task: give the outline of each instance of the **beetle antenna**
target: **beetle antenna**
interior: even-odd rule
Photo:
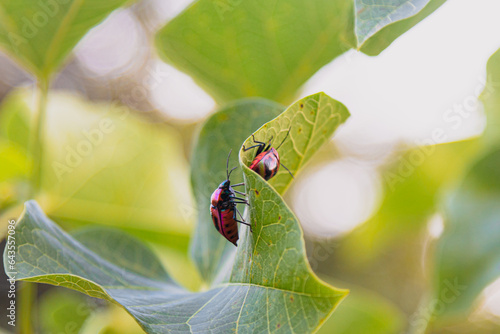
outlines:
[[[276,150],[280,148],[279,147],[281,147],[281,146],[287,138],[290,132],[291,128],[291,125],[285,137],[278,147],[276,148]]]
[[[294,180],[294,176],[286,166],[281,163],[280,165],[284,167],[289,173],[292,177]]]
[[[229,172],[228,177],[227,175],[228,179],[228,181],[232,172],[233,171],[238,167],[236,166],[232,168]]]
[[[229,160],[232,150],[233,149],[230,149],[227,159],[226,167],[226,171],[227,179],[229,179],[229,177],[230,173],[228,172],[229,168],[228,169],[229,164]]]

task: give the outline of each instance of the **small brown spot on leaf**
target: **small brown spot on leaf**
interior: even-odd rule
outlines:
[[[260,194],[258,190],[255,190],[255,191],[256,196],[260,196],[258,195]]]
[[[277,328],[281,328],[279,327],[281,326],[278,322],[277,327]]]
[[[298,133],[301,133],[302,132],[302,128],[299,128],[298,131]]]
[[[281,220],[282,218],[280,215],[278,219]]]
[[[302,104],[300,104],[300,108],[303,108],[305,106]]]
[[[294,300],[293,295],[292,297],[291,295],[290,300],[293,304]]]

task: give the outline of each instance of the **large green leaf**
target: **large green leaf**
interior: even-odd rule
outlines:
[[[243,141],[247,138],[263,124],[276,117],[283,111],[284,107],[274,102],[263,99],[248,99],[228,105],[209,118],[205,123],[198,136],[192,156],[191,175],[193,190],[199,210],[198,221],[191,244],[191,255],[205,281],[210,282],[214,279],[220,267],[225,262],[220,259],[225,258],[234,250],[234,246],[219,234],[213,226],[212,220],[209,214],[210,198],[211,194],[226,177],[226,161],[229,151],[233,150],[229,166],[236,166],[238,159],[237,153]],[[231,181],[235,184],[243,181],[240,169],[236,169],[231,176]],[[194,213],[194,209],[185,211]]]
[[[364,53],[370,55],[377,55],[390,45],[393,41],[424,19],[442,5],[447,0],[391,0],[387,1],[381,0],[355,0],[356,4],[356,11],[355,28],[357,40],[357,45],[352,45]]]
[[[107,1],[93,0],[43,0],[39,1],[25,0],[3,0],[0,4],[0,45],[4,49],[24,66],[40,78],[47,79],[61,64],[69,53],[86,32],[103,20],[109,13],[123,5],[130,0],[111,0]]]
[[[41,192],[38,199],[44,211],[51,217],[80,225],[91,222],[120,227],[142,237],[186,251],[192,219],[183,210],[183,205],[191,206],[188,170],[178,135],[172,128],[162,124],[150,123],[126,107],[104,103],[90,103],[77,96],[64,93],[51,93],[48,100],[44,157],[42,168]],[[0,134],[8,144],[19,147],[21,152],[27,152],[28,144],[30,116],[33,112],[30,92],[19,90],[14,92],[3,101],[0,114]],[[0,178],[9,174],[0,168]]]
[[[250,177],[253,191],[258,190],[267,203],[274,203],[276,212],[281,218],[272,223],[253,220],[255,232],[261,234],[262,230],[280,232],[279,237],[273,233],[272,241],[264,232],[259,239],[248,237],[234,267],[231,280],[208,291],[197,293],[191,293],[184,290],[171,279],[151,252],[137,241],[120,232],[111,232],[104,230],[85,232],[72,238],[46,217],[35,202],[27,202],[25,211],[16,226],[16,264],[12,268],[8,263],[8,252],[4,253],[5,272],[16,271],[15,279],[64,286],[100,298],[115,302],[124,307],[148,333],[181,332],[206,332],[214,330],[220,333],[274,332],[279,329],[285,332],[313,332],[331,313],[347,292],[333,288],[321,282],[311,271],[305,257],[302,233],[297,221],[276,192],[262,179],[251,172]],[[259,205],[254,205],[252,217],[263,217],[267,204]],[[247,252],[253,246],[256,252]]]
[[[234,104],[212,116],[201,130],[193,156],[192,179],[199,209],[198,225],[192,244],[192,255],[206,281],[212,281],[221,268],[234,251],[234,247],[223,238],[214,228],[208,211],[210,195],[225,178],[226,160],[229,150],[240,147],[242,142],[263,123],[275,117],[283,107],[263,100],[249,100],[246,102]],[[267,141],[273,136],[273,144],[279,145],[291,127],[290,134],[279,150],[281,160],[295,175],[322,145],[330,139],[336,128],[348,118],[349,114],[345,106],[322,93],[318,93],[305,98],[295,103],[279,116],[263,126],[255,134],[255,139]],[[282,167],[279,172],[269,183],[281,194],[285,192],[293,178]],[[247,164],[256,155],[252,149],[243,154],[243,161]],[[240,171],[235,171],[231,176],[233,184],[241,182]],[[246,143],[247,147],[252,146],[250,138]]]
[[[445,229],[442,237],[439,241],[436,254],[436,264],[435,273],[437,306],[435,312],[437,316],[445,317],[454,315],[461,316],[470,310],[475,300],[484,287],[500,276],[500,207],[500,149],[496,148],[477,161],[468,173],[459,188],[450,195],[445,207]]]
[[[352,0],[328,0],[308,1],[300,0],[278,1],[252,1],[200,0],[167,24],[157,35],[157,46],[162,56],[180,69],[188,73],[203,87],[219,101],[225,101],[248,96],[261,96],[281,102],[291,102],[299,87],[320,68],[351,47],[347,46],[352,43],[353,5]]]

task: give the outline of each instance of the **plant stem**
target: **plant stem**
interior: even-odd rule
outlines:
[[[34,308],[34,304],[36,297],[36,287],[35,283],[27,282],[20,282],[19,297],[19,313],[18,317],[19,321],[18,334],[30,334],[34,333],[33,327],[33,321],[35,313],[33,312]]]
[[[44,129],[47,104],[48,90],[48,81],[44,79],[39,79],[37,86],[38,90],[37,94],[37,102],[30,138],[29,149],[31,153],[33,163],[31,177],[31,184],[28,199],[33,199],[40,190],[41,182],[43,161]],[[34,333],[34,328],[33,324],[36,319],[36,313],[34,312],[36,301],[37,291],[37,287],[35,283],[27,282],[20,282],[19,297],[19,325],[18,329],[20,334],[30,334]]]
[[[33,131],[31,132],[30,149],[32,154],[33,162],[30,197],[31,199],[40,191],[42,173],[43,159],[44,129],[48,92],[48,84],[46,80],[40,79],[37,84],[38,88],[38,94],[37,109],[35,113]]]

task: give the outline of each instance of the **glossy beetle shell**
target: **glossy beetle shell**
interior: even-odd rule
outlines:
[[[257,155],[249,167],[251,169],[257,173],[266,180],[268,180],[274,176],[278,172],[280,164],[280,160],[279,155],[276,149],[272,148],[267,151],[265,151]]]
[[[237,240],[239,239],[237,222],[236,221],[236,204],[231,201],[231,196],[234,196],[234,192],[230,186],[228,181],[226,180],[212,193],[211,200],[210,213],[216,230],[228,240],[236,246],[237,246]]]

